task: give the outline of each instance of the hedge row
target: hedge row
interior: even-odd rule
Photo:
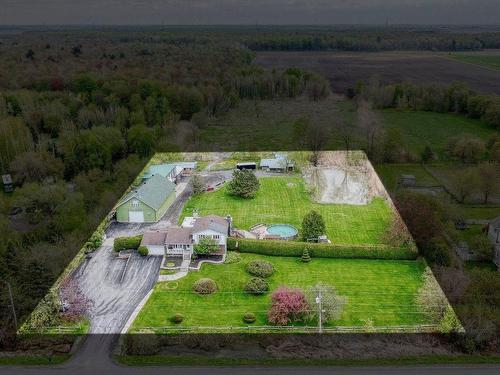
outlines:
[[[348,245],[321,243],[309,243],[290,241],[257,240],[236,238],[228,238],[227,246],[229,250],[237,250],[243,253],[253,253],[274,256],[287,256],[300,257],[306,247],[312,257],[327,258],[377,259],[414,260],[417,258],[417,251],[415,247],[394,247],[383,245]]]
[[[121,237],[115,238],[114,243],[114,251],[118,252],[124,250],[137,250],[139,247],[142,240],[142,235],[136,235],[138,236],[125,237]]]

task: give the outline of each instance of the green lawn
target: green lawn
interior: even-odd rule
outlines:
[[[419,186],[434,186],[439,185],[439,182],[435,180],[433,176],[428,173],[421,164],[380,164],[375,166],[376,171],[388,191],[392,191],[396,190],[399,179],[403,174],[415,175],[416,183]]]
[[[174,325],[168,320],[175,312],[184,315],[184,321],[178,326],[185,327],[200,326],[204,327],[231,326],[247,326],[242,320],[243,313],[250,312],[256,314],[257,320],[253,325],[267,325],[267,313],[270,295],[254,296],[243,293],[243,286],[251,277],[245,270],[245,265],[250,261],[256,259],[264,259],[272,263],[277,271],[268,279],[272,290],[281,285],[304,288],[315,285],[319,282],[335,286],[340,295],[347,297],[347,303],[340,319],[333,325],[344,326],[364,326],[366,319],[372,319],[375,326],[412,325],[431,323],[425,314],[419,311],[415,303],[416,293],[422,282],[422,274],[425,268],[421,261],[385,261],[314,258],[310,263],[302,263],[298,258],[284,257],[269,257],[253,254],[241,254],[241,260],[236,263],[219,265],[205,264],[199,272],[191,272],[185,277],[177,281],[157,283],[153,293],[133,324],[131,331],[146,327],[161,327]],[[191,291],[194,281],[204,277],[209,277],[216,281],[219,291],[209,296],[200,296]]]
[[[192,215],[194,208],[202,215],[213,214],[224,216],[230,214],[233,218],[235,226],[244,229],[249,229],[252,225],[262,222],[268,224],[283,223],[292,224],[300,230],[302,220],[306,213],[313,209],[321,213],[327,226],[327,235],[334,243],[349,244],[383,244],[382,238],[390,222],[393,213],[388,204],[382,198],[376,198],[368,205],[319,204],[312,202],[301,177],[264,177],[259,179],[261,186],[257,196],[253,199],[242,199],[228,195],[225,188],[212,192],[193,197],[188,201],[184,207],[181,218]]]
[[[427,144],[434,151],[441,160],[446,159],[445,149],[450,138],[456,136],[467,133],[471,134],[476,137],[486,140],[493,135],[496,131],[483,122],[458,115],[445,113],[403,111],[391,109],[382,111],[385,129],[396,128],[400,130],[403,140],[404,146],[414,153],[419,156]]]
[[[500,70],[500,55],[473,55],[455,54],[451,56],[453,59],[467,63],[470,63],[487,67]]]

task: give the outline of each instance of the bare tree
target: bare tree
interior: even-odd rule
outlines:
[[[500,184],[498,183],[500,176],[500,168],[497,164],[483,163],[477,169],[477,186],[483,197],[483,203],[488,205],[488,201],[491,196],[492,195],[500,191]]]
[[[361,129],[364,132],[366,141],[366,150],[369,155],[373,154],[376,140],[381,133],[381,121],[380,117],[372,108],[371,103],[363,99],[359,99],[357,103],[357,107],[355,123],[357,127]]]

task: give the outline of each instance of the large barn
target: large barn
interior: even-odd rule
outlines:
[[[140,185],[140,186],[129,193],[119,202],[116,208],[116,221],[121,222],[137,223],[146,222],[155,222],[160,220],[175,199],[175,184],[167,178],[159,174],[155,174]]]

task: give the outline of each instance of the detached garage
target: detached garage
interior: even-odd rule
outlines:
[[[136,223],[149,222],[155,222],[160,220],[175,199],[175,184],[161,175],[157,174],[148,179],[137,188],[130,192],[120,201],[116,207],[116,218],[118,222]]]

